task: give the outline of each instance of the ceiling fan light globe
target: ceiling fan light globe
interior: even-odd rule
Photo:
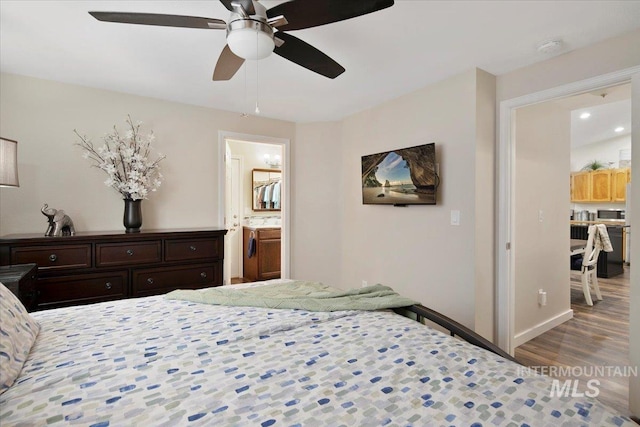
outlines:
[[[273,37],[263,32],[250,28],[244,28],[235,30],[229,33],[227,37],[227,42],[232,52],[241,58],[253,60],[263,59],[267,57],[273,52],[275,45]]]

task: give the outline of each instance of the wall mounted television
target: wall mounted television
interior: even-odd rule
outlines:
[[[436,194],[439,181],[436,169],[435,148],[435,143],[430,143],[413,147],[398,149],[385,152],[362,156],[362,196],[363,204],[388,204],[397,206],[416,205],[436,205]]]

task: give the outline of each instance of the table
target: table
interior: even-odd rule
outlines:
[[[619,225],[607,226],[607,230],[614,252],[609,252],[601,251],[598,257],[597,266],[597,278],[611,278],[623,274],[624,270],[623,265],[622,240],[622,234]],[[571,224],[570,239],[579,239],[586,240],[588,237],[588,228],[587,224],[583,225],[575,225]]]
[[[19,298],[28,311],[32,311],[34,307],[34,302],[37,295],[34,286],[37,274],[37,265],[33,263],[8,266],[0,266],[0,282],[2,283]]]
[[[587,240],[579,239],[571,239],[570,248],[570,256],[581,254],[585,252],[585,247],[587,243]]]

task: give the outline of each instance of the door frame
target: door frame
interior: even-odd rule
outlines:
[[[236,254],[238,258],[238,266],[240,275],[238,277],[242,278],[243,264],[243,255],[242,232],[242,222],[241,218],[244,218],[244,209],[241,197],[242,196],[240,193],[237,203],[238,204],[237,208],[238,218],[237,222],[239,231],[238,232],[238,250]],[[242,172],[244,169],[244,161],[243,157],[231,154],[230,160],[238,160],[238,175],[237,179],[239,188],[242,188],[244,184],[244,178]],[[228,279],[231,280],[233,277],[233,271]],[[225,207],[225,216],[226,214],[226,205]],[[226,194],[225,196],[225,204],[226,202]],[[226,255],[224,259],[227,259]],[[226,192],[226,185],[225,190]],[[225,171],[226,174],[226,168]]]
[[[630,82],[633,75],[640,72],[640,65],[541,91],[502,101],[499,106],[498,165],[498,214],[497,259],[496,328],[499,347],[514,355],[515,319],[515,273],[513,268],[515,254],[512,249],[517,238],[515,234],[515,180],[515,109],[527,106],[615,85]]]
[[[225,202],[226,182],[225,177],[226,171],[225,162],[226,144],[227,140],[232,140],[250,143],[259,143],[277,145],[281,146],[282,152],[282,164],[281,168],[282,172],[283,186],[281,193],[281,261],[282,268],[281,278],[290,278],[290,202],[290,140],[285,138],[280,138],[258,135],[240,133],[220,130],[218,136],[218,226],[224,229],[225,223]],[[223,278],[223,284],[229,284],[230,278]],[[225,264],[229,261],[225,258]]]

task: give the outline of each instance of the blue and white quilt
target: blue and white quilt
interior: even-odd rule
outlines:
[[[0,426],[187,426],[191,425],[228,426],[485,426],[612,426],[635,425],[590,398],[550,397],[551,379],[541,376],[520,376],[518,365],[389,311],[343,311],[323,313],[294,310],[212,306],[156,296],[38,312],[33,314],[42,329],[16,384],[0,396]]]

